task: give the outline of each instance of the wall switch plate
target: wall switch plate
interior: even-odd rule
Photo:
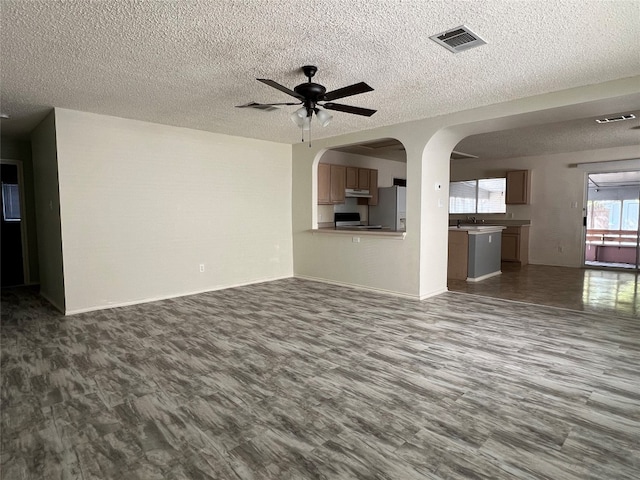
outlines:
[[[201,273],[205,272],[205,264],[200,264],[199,266],[199,270]]]
[[[488,242],[491,243],[492,243],[492,237],[490,234],[488,237]]]

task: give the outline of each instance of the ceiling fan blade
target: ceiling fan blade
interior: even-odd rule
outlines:
[[[324,103],[323,107],[330,110],[334,110],[353,114],[365,116],[369,117],[373,115],[378,110],[375,110],[347,105],[342,104],[330,103]]]
[[[269,79],[262,79],[258,78],[257,80],[263,83],[281,91],[287,94],[304,101],[304,97],[290,89],[274,81]]]
[[[363,93],[375,90],[363,81],[359,83],[355,84],[345,87],[328,92],[323,96],[322,100],[329,101],[346,97]]]
[[[268,107],[277,106],[284,106],[299,105],[303,102],[293,102],[271,103],[267,103],[265,104],[252,101],[242,105],[237,105],[236,108],[251,108],[264,109],[268,109]]]

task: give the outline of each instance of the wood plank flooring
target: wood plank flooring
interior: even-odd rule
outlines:
[[[62,317],[29,289],[2,290],[1,348],[1,461],[3,479],[466,479],[638,479],[640,470],[640,320],[632,316],[563,310],[450,292],[421,302],[297,279],[289,279],[152,303],[66,317]]]
[[[448,290],[490,297],[599,313],[610,315],[626,315],[640,317],[640,278],[638,274],[630,271],[595,269],[587,269],[538,265],[527,265],[521,268],[518,264],[502,262],[502,274],[477,283],[448,279]]]

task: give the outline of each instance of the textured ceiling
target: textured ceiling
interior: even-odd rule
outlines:
[[[364,80],[376,90],[339,102],[379,110],[370,118],[336,112],[329,127],[313,129],[315,139],[453,112],[572,87],[594,84],[640,74],[640,3],[636,1],[523,1],[487,0],[468,1],[332,0],[299,1],[283,0],[208,1],[190,0],[140,1],[1,1],[1,110],[13,118],[1,121],[3,135],[25,135],[53,106],[287,143],[299,142],[300,133],[288,118],[294,106],[271,112],[233,108],[249,101],[281,103],[292,98],[254,79],[266,77],[291,88],[304,81],[299,67],[308,63],[320,67],[314,80],[331,90]],[[462,24],[467,25],[488,41],[487,45],[454,55],[431,41],[429,36]]]

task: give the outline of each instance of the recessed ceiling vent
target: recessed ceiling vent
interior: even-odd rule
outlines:
[[[464,25],[460,26],[432,36],[430,36],[431,39],[453,53],[457,53],[486,44],[486,43],[480,36],[473,32],[467,27]]]
[[[634,114],[622,114],[624,115],[620,115],[598,119],[594,120],[600,124],[616,122],[620,121],[629,120],[636,118]]]

